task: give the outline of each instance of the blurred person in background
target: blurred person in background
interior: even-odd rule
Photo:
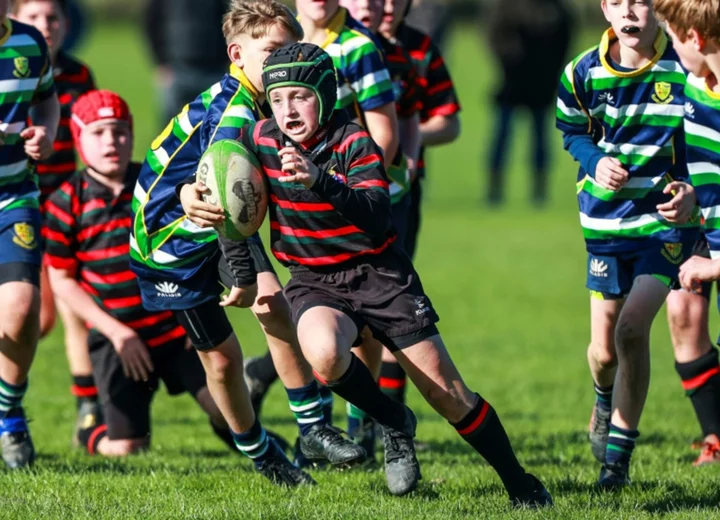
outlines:
[[[161,98],[162,121],[168,121],[178,114],[184,105],[191,101],[208,86],[220,80],[227,71],[228,63],[226,44],[221,30],[222,18],[228,7],[230,0],[148,0],[144,30],[149,42],[155,67],[157,87]]]
[[[562,0],[518,0],[510,1],[496,0],[490,13],[489,28],[489,46],[496,57],[502,71],[503,78],[495,97],[497,109],[497,118],[493,137],[490,141],[490,164],[486,197],[489,205],[501,205],[504,200],[505,169],[512,119],[518,108],[527,108],[530,113],[533,138],[532,161],[533,182],[531,196],[533,203],[539,206],[547,201],[547,166],[549,162],[546,119],[550,108],[555,102],[556,85],[564,64],[571,38],[572,15]]]

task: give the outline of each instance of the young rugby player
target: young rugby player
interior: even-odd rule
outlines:
[[[677,180],[687,177],[680,141],[682,137],[683,92],[686,74],[654,17],[650,3],[624,0],[600,4],[611,27],[604,35],[600,45],[581,54],[568,65],[560,83],[556,124],[564,134],[565,147],[580,164],[577,187],[581,220],[588,253],[587,287],[591,290],[591,340],[588,357],[597,395],[591,434],[594,455],[603,462],[598,485],[605,488],[618,488],[629,484],[629,465],[649,384],[649,328],[676,280],[680,263],[688,257],[697,238],[696,220],[680,225],[690,217],[696,203],[691,186]]]
[[[0,47],[2,51],[1,68],[3,101],[0,105],[0,237],[0,300],[4,303],[0,312],[0,436],[4,461],[12,468],[26,467],[33,462],[35,454],[21,402],[28,388],[28,374],[35,352],[40,331],[39,315],[40,309],[39,281],[41,261],[39,191],[29,159],[36,161],[48,158],[54,152],[52,147],[60,116],[60,109],[54,85],[50,54],[42,36],[35,28],[7,18],[10,0],[0,0]]]
[[[234,445],[226,423],[207,390],[204,371],[196,352],[186,348],[187,335],[170,311],[152,313],[143,309],[136,279],[129,269],[129,245],[127,239],[131,225],[131,208],[132,194],[140,166],[130,162],[132,151],[132,119],[128,106],[122,98],[109,91],[93,91],[78,98],[72,109],[71,131],[86,168],[72,176],[47,201],[48,218],[45,225],[46,257],[51,281],[58,298],[82,319],[93,327],[89,337],[89,349],[102,403],[104,422],[100,421],[98,414],[81,425],[79,437],[90,454],[97,453],[110,456],[126,455],[148,448],[150,443],[150,403],[161,379],[171,394],[190,393],[210,416],[213,429],[229,446]]]
[[[717,145],[720,135],[720,35],[720,2],[716,0],[655,0],[654,5],[659,18],[667,22],[667,29],[680,60],[689,73],[685,90],[685,134],[688,169],[704,218],[704,232],[709,247],[710,259],[696,254],[680,267],[680,283],[690,291],[697,291],[702,283],[720,279],[720,225],[717,216],[720,205],[720,184],[716,178],[720,170],[720,150]],[[690,396],[705,436],[703,450],[697,463],[720,461],[720,368],[717,350],[709,340],[703,356],[683,367],[677,366],[683,381],[683,385]],[[707,298],[710,286],[703,283],[702,291]]]
[[[78,96],[96,87],[88,67],[61,49],[67,33],[66,0],[13,0],[9,16],[19,21],[36,27],[44,37],[50,52],[57,94],[61,105],[61,118],[53,148],[54,152],[47,160],[38,162],[36,168],[40,189],[40,208],[44,215],[44,202],[56,189],[76,171],[76,157],[69,125],[71,106]],[[87,347],[87,331],[82,320],[68,310],[64,304],[58,302],[57,310],[62,317],[66,351],[72,379],[71,391],[75,397],[78,414],[73,442],[77,442],[77,432],[80,425],[98,414],[97,390],[92,377],[92,368]],[[47,268],[43,266],[41,288],[41,312],[40,316],[41,338],[49,334],[55,324],[56,306],[47,275]]]
[[[260,106],[264,100],[262,85],[262,63],[273,50],[301,38],[302,30],[290,11],[275,0],[234,0],[225,18],[223,28],[232,65],[227,75],[184,108],[152,145],[135,188],[134,223],[131,239],[131,268],[138,276],[144,307],[153,311],[172,310],[188,333],[206,369],[209,389],[232,430],[239,449],[254,460],[257,468],[271,480],[292,485],[311,481],[310,477],[290,464],[270,440],[254,414],[243,378],[242,356],[239,342],[221,305],[251,306],[262,326],[299,427],[301,451],[311,460],[329,460],[332,464],[348,465],[362,462],[366,456],[364,451],[331,427],[323,412],[318,386],[300,351],[281,286],[257,235],[249,239],[251,256],[231,265],[222,261],[216,233],[211,229],[204,229],[187,220],[175,192],[176,185],[195,172],[200,157],[209,144],[216,140],[237,137],[242,126],[262,117]],[[201,201],[203,186],[192,187],[192,201],[205,222],[218,216],[215,208]],[[220,301],[220,276],[231,292]],[[259,274],[242,271],[253,263]]]
[[[392,349],[424,397],[499,474],[514,504],[522,506],[541,506],[553,503],[543,485],[519,465],[500,420],[490,405],[465,385],[442,342],[436,327],[437,316],[408,257],[393,245],[396,235],[390,222],[390,197],[380,149],[361,126],[348,121],[345,111],[333,111],[337,98],[337,82],[331,57],[314,44],[294,44],[275,51],[266,61],[263,80],[274,117],[243,128],[240,141],[258,156],[269,184],[272,251],[276,258],[290,269],[291,279],[285,289],[296,322],[300,344],[318,379],[339,395],[365,412],[382,426],[385,444],[385,471],[390,492],[401,496],[416,488],[421,475],[414,448],[416,418],[410,409],[382,394],[369,370],[350,351],[361,330],[367,325],[375,337]],[[238,249],[249,247],[240,241],[233,246]]]

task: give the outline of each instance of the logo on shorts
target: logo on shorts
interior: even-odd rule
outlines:
[[[673,264],[677,264],[681,263],[683,259],[682,248],[682,243],[665,243],[663,249],[661,253],[667,260]]]
[[[14,224],[14,233],[13,242],[23,248],[31,250],[37,247],[34,227],[30,224],[22,222]]]
[[[608,266],[604,261],[593,258],[590,262],[590,274],[596,277],[608,278],[607,270]]]
[[[29,62],[28,58],[23,56],[14,58],[13,62],[15,69],[13,72],[13,76],[21,79],[28,78],[30,73]]]
[[[428,312],[432,309],[426,305],[424,297],[416,297],[418,298],[414,298],[414,302],[417,306],[419,308],[415,310],[416,317],[417,316],[421,316],[427,312]]]
[[[671,95],[671,84],[667,82],[656,82],[654,86],[655,93],[650,98],[655,102],[663,105],[668,104],[674,100],[674,96]]]
[[[155,287],[158,291],[157,296],[162,297],[177,298],[182,296],[177,292],[179,288],[177,284],[172,283],[168,282],[160,282],[155,285]]]

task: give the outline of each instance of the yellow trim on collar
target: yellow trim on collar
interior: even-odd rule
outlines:
[[[715,92],[708,86],[706,78],[703,78],[704,91],[711,99],[720,100],[720,93]]]
[[[337,12],[330,20],[325,30],[326,30],[327,37],[320,47],[325,49],[337,39],[346,23],[347,11],[344,7],[339,7]]]
[[[658,28],[658,34],[654,43],[655,54],[652,60],[643,66],[635,70],[627,72],[615,70],[607,59],[611,44],[618,38],[611,27],[603,35],[599,48],[600,59],[603,66],[607,71],[616,76],[622,78],[638,76],[646,72],[656,64],[664,53],[668,44],[668,40],[662,29]]]
[[[236,65],[231,63],[229,74],[238,80],[245,89],[247,89],[254,101],[258,98],[259,94],[256,89],[251,82],[247,77],[243,70]]]
[[[6,16],[6,17],[2,25],[5,27],[6,31],[5,35],[0,39],[0,46],[5,44],[10,37],[12,33],[12,22],[10,18]]]

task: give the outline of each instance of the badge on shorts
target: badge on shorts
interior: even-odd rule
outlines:
[[[14,58],[13,62],[15,69],[13,72],[13,76],[17,78],[26,78],[30,75],[29,61],[27,57],[21,57],[23,56]]]
[[[13,242],[23,248],[31,250],[37,247],[37,245],[34,228],[31,224],[22,222],[14,224],[14,233]]]
[[[668,104],[673,101],[674,97],[671,94],[671,84],[666,82],[656,82],[654,86],[655,93],[650,97],[653,101],[659,104]]]
[[[665,243],[662,251],[662,255],[670,262],[677,265],[682,262],[683,258],[682,249],[682,243]]]

